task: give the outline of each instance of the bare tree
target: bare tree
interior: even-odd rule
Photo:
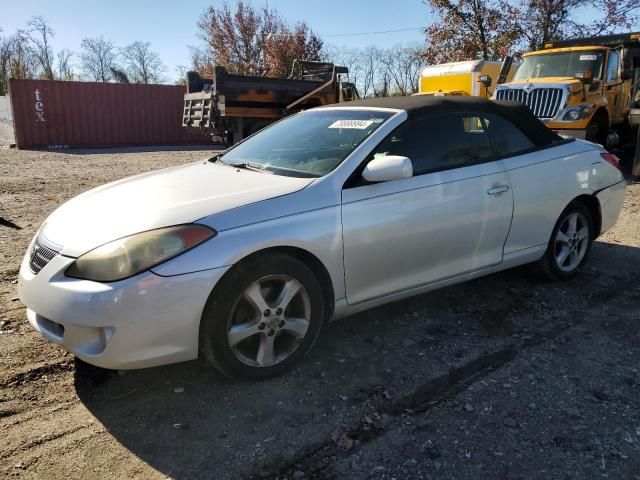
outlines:
[[[584,22],[584,18],[591,18],[587,15],[583,15],[581,10],[574,11],[574,15],[568,18],[567,33],[572,36],[588,36],[609,34],[626,30],[630,30],[637,26],[640,20],[640,0],[583,0],[581,3],[583,10],[587,8],[598,13],[591,21]],[[538,2],[542,0],[535,0]]]
[[[204,78],[211,78],[213,74],[214,58],[213,60],[212,51],[208,45],[189,45],[188,47],[190,51],[191,65],[191,69],[200,73]]]
[[[328,60],[338,65],[346,67],[348,69],[348,73],[345,78],[348,81],[354,83],[357,87],[361,95],[364,95],[364,91],[361,84],[364,77],[364,67],[362,59],[361,50],[356,48],[352,48],[344,46],[329,46],[326,55]]]
[[[8,39],[0,36],[0,96],[6,95],[8,75],[7,76],[8,69],[8,65],[10,56],[10,52]],[[2,33],[2,29],[0,27],[0,33]]]
[[[348,68],[349,72],[345,79],[355,84],[361,97],[397,95],[409,95],[417,91],[420,72],[424,62],[422,58],[423,47],[419,45],[398,45],[385,49],[373,45],[365,48],[359,49],[344,47],[330,47],[327,54],[327,58],[334,63]]]
[[[44,79],[54,80],[54,54],[51,45],[51,39],[54,35],[54,31],[43,17],[37,16],[31,18],[27,25],[28,29],[26,33],[30,41],[34,56],[37,60],[42,71],[41,74]]]
[[[174,84],[179,85],[183,85],[185,82],[187,67],[184,65],[177,65],[175,68],[176,78],[174,82]]]
[[[394,95],[409,95],[417,92],[420,70],[423,63],[422,57],[422,49],[417,47],[396,47],[383,50],[380,54],[380,63],[382,68],[386,73],[391,83],[389,87],[390,93]]]
[[[9,78],[23,79],[35,77],[38,68],[38,64],[29,45],[29,39],[25,31],[19,30],[16,33],[8,37],[0,39],[0,93],[5,94],[8,89],[8,82]]]
[[[378,77],[379,70],[378,63],[380,56],[380,52],[378,48],[374,46],[369,46],[361,51],[363,62],[362,66],[363,74],[363,79],[362,84],[363,88],[362,95],[366,97],[369,96],[377,96],[381,89],[376,86],[380,84]]]
[[[162,82],[162,75],[165,69],[158,54],[150,49],[150,42],[135,41],[121,50],[121,56],[125,65],[127,75],[130,81],[143,84],[158,83]]]
[[[57,65],[58,79],[68,81],[75,80],[75,75],[71,61],[72,56],[73,58],[73,52],[67,49],[63,49],[58,52],[57,57]]]
[[[112,76],[110,68],[115,67],[118,57],[116,49],[113,43],[100,36],[96,38],[84,38],[81,43],[80,64],[82,70],[86,78],[98,82],[107,82],[111,80]]]
[[[338,65],[346,67],[349,71],[345,79],[355,84],[359,93],[362,97],[374,96],[373,88],[377,74],[379,71],[377,61],[379,58],[379,49],[374,46],[367,47],[362,49],[343,46],[332,46],[328,48],[327,55],[328,60]]]
[[[38,67],[37,62],[32,53],[32,51],[29,47],[29,42],[28,35],[22,30],[17,30],[19,31],[10,38],[11,46],[11,56],[9,66],[9,78],[24,79],[34,78]]]
[[[7,81],[8,83],[8,70],[10,54],[9,40],[3,37],[0,37],[0,96],[6,95],[8,88]]]

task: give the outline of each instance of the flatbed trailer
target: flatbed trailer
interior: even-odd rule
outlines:
[[[343,102],[359,98],[356,88],[353,84],[342,81],[342,75],[348,73],[348,68],[322,62],[295,61],[291,76],[287,79],[229,74],[224,67],[215,66],[213,79],[202,79],[197,72],[187,72],[187,91],[184,97],[184,105],[182,125],[189,130],[209,134],[229,145],[235,143],[277,120],[301,110],[323,105]]]

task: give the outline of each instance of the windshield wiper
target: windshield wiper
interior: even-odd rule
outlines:
[[[223,160],[223,153],[221,153],[207,160],[212,163],[220,163],[227,166],[246,169],[261,170],[261,172],[264,168],[260,166],[248,162],[244,162],[230,163]]]
[[[232,163],[222,162],[229,166],[239,168],[262,172],[264,173],[273,174],[272,171],[267,170],[267,167],[260,164],[248,162],[242,162]]]

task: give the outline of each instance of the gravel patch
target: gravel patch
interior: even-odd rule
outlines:
[[[13,124],[9,119],[0,118],[0,148],[4,147],[8,147],[10,145],[15,143]]]

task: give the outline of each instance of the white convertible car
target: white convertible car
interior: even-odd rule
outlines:
[[[107,368],[141,368],[204,357],[228,376],[262,378],[283,372],[309,352],[326,320],[519,265],[534,263],[551,279],[564,279],[576,273],[588,258],[593,240],[615,223],[622,207],[625,185],[616,157],[594,143],[557,137],[521,105],[470,98],[401,97],[365,100],[309,110],[286,118],[211,159],[129,178],[91,190],[62,205],[47,218],[29,247],[20,269],[19,294],[33,328],[87,362]]]

